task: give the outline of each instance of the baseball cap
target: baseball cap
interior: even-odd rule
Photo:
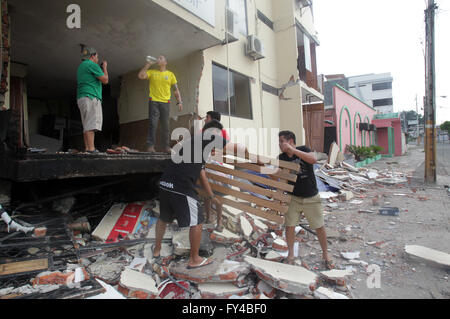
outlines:
[[[82,60],[86,60],[90,58],[91,56],[96,54],[97,52],[95,48],[91,47],[85,47],[82,52]]]

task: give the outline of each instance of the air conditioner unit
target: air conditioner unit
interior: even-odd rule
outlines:
[[[237,31],[238,25],[238,14],[229,8],[226,8],[226,14],[227,24],[226,37],[224,40],[223,44],[230,43],[237,41],[238,41]]]
[[[360,131],[369,131],[369,124],[367,123],[360,123],[359,126]]]
[[[252,34],[251,36],[248,36],[248,40],[246,46],[246,55],[251,57],[255,60],[259,60],[260,59],[265,58],[264,53],[264,49],[262,41]]]

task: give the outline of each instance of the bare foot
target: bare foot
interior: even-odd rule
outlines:
[[[147,152],[151,153],[155,153],[156,152],[154,147],[148,147]]]

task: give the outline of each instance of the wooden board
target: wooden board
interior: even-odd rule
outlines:
[[[294,185],[290,185],[285,183],[272,180],[251,174],[217,165],[207,164],[206,168],[226,174],[248,180],[252,182],[259,183],[265,185],[285,191],[292,192],[294,188]]]
[[[240,188],[240,189],[268,197],[269,198],[276,199],[284,203],[289,204],[291,201],[291,196],[286,195],[282,192],[278,192],[269,190],[255,185],[251,184],[244,183],[236,180],[227,178],[213,173],[207,173],[207,177],[212,180]]]
[[[279,224],[283,224],[284,222],[284,217],[276,214],[277,213],[264,211],[263,210],[252,207],[248,204],[244,203],[240,203],[226,198],[221,198],[220,201],[225,205],[227,205],[240,210],[244,212],[247,212],[260,217],[264,218],[268,220]],[[206,192],[202,189],[197,189],[197,191],[200,195],[205,197],[207,196]]]
[[[34,260],[24,261],[20,262],[16,262],[4,264],[0,264],[0,276],[10,275],[15,274],[43,270],[48,270],[48,259],[36,259]]]
[[[226,156],[233,156],[239,158],[250,160],[251,159],[258,159],[262,162],[267,165],[272,165],[278,167],[285,168],[291,170],[295,172],[299,172],[300,168],[300,165],[296,163],[284,161],[264,156],[257,155],[253,154],[248,154],[250,155],[246,157],[238,156],[241,154],[226,154]],[[224,154],[219,151],[216,151],[215,155],[218,156],[224,156]]]
[[[285,192],[291,193],[294,189],[294,185],[290,185],[296,182],[300,165],[295,163],[281,161],[262,156],[258,156],[251,154],[245,157],[240,154],[236,155],[224,154],[217,151],[211,159],[219,163],[211,163],[206,165],[208,177],[212,191],[218,194],[224,195],[229,198],[221,198],[222,203],[229,206],[282,225],[284,219],[283,215],[287,213],[291,199],[291,195]],[[205,191],[200,189],[198,193],[205,195]],[[255,161],[257,158],[259,162],[256,165]]]
[[[285,205],[281,205],[276,202],[263,199],[257,197],[252,195],[237,191],[233,190],[232,189],[215,184],[210,184],[213,191],[219,192],[223,194],[228,195],[251,202],[259,206],[264,207],[270,208],[276,211],[283,213],[287,213],[289,207]]]

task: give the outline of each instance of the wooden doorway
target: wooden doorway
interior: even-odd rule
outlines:
[[[306,138],[306,146],[307,146],[314,151],[323,153],[324,149],[324,103],[318,104],[303,104],[303,120]]]

